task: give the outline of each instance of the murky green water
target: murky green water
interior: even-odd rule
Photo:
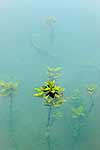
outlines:
[[[3,84],[1,87],[1,81],[16,83],[17,81],[18,85],[17,89],[12,95],[0,95],[0,150],[90,150],[100,150],[100,119],[99,115],[100,95],[100,44],[99,40],[100,34],[99,26],[100,26],[99,8],[100,4],[99,0],[75,0],[77,1],[69,0],[29,0],[0,0],[0,94],[3,88]],[[33,94],[35,93],[34,88],[42,86],[48,79],[47,70],[48,65],[53,68],[58,67],[62,67],[62,75],[57,82],[57,84],[65,88],[63,95],[65,100],[64,104],[59,107],[53,107],[51,113],[52,123],[47,126],[49,107],[45,106],[42,98],[36,98]]]

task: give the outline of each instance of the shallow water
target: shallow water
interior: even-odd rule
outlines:
[[[72,0],[68,1],[64,0],[40,0],[4,0],[0,2],[0,80],[15,82],[19,83],[18,89],[13,96],[12,114],[10,111],[10,97],[0,97],[0,150],[89,150],[87,149],[96,150],[100,150],[100,121],[99,117],[100,93],[100,53],[99,51],[100,47],[99,40],[100,32],[99,27],[100,23],[99,10],[100,3],[99,0],[78,0],[74,1]],[[42,85],[43,82],[48,80],[47,71],[47,66],[54,67],[62,67],[62,75],[59,79],[58,83],[65,88],[64,94],[65,98],[72,96],[76,89],[79,89],[81,94],[79,102],[68,100],[59,108],[53,108],[53,112],[59,112],[49,130],[47,127],[48,108],[44,106],[41,100],[33,96],[34,88]],[[93,95],[94,104],[91,112],[84,117],[80,118],[73,118],[72,113],[72,109],[77,105],[84,104],[87,110],[91,104],[91,97],[86,92],[86,85],[97,84],[96,92]],[[54,16],[56,22],[51,26],[46,23],[48,16]]]

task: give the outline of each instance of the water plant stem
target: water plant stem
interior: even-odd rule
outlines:
[[[11,93],[10,95],[9,98],[10,96],[9,109],[9,124],[11,131],[13,128],[13,95]]]
[[[89,108],[88,113],[91,113],[93,109],[94,105],[94,102],[92,94],[90,97],[91,101],[90,107]]]
[[[51,150],[51,141],[50,132],[50,128],[52,120],[52,106],[50,104],[48,111],[48,115],[47,126],[47,130],[46,128],[47,132],[46,130],[47,134],[46,138],[47,140],[48,150]]]
[[[10,134],[11,138],[10,136],[11,140],[11,147],[12,147],[16,150],[18,149],[18,145],[16,144],[14,132],[13,121],[13,94],[12,93],[8,96],[10,97],[9,108],[9,122],[10,132],[11,136]]]
[[[48,111],[48,116],[47,127],[50,127],[52,119],[52,106],[50,104]]]
[[[51,25],[50,25],[49,29],[50,31],[50,35],[49,33],[50,39],[50,45],[52,46],[54,44],[55,36],[55,30],[53,26]]]

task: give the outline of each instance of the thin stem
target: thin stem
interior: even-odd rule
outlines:
[[[10,129],[14,128],[13,127],[13,96],[14,95],[10,94],[10,98],[9,107],[9,121]]]
[[[89,113],[91,113],[93,109],[94,105],[94,101],[92,95],[90,96],[91,102],[90,106],[88,112]]]
[[[46,128],[47,132],[46,130],[47,134],[46,138],[47,140],[48,150],[51,150],[51,141],[50,132],[50,128],[52,120],[52,106],[50,104],[48,111],[48,115],[47,126],[47,130]]]
[[[10,97],[9,108],[9,122],[10,130],[11,138],[10,136],[11,140],[11,146],[15,148],[17,150],[18,148],[16,147],[18,147],[15,140],[14,135],[13,121],[13,94],[12,93],[8,96]]]
[[[51,150],[51,140],[50,133],[49,132],[51,131],[48,131],[48,135],[46,139],[47,141],[48,150]]]
[[[45,56],[48,57],[53,58],[53,55],[50,53],[49,53],[48,49],[43,50],[43,49],[34,42],[34,38],[32,41],[32,44],[34,48],[41,56]]]
[[[81,118],[79,118],[81,117],[77,118],[77,123],[76,121],[77,126],[73,128],[73,131],[74,133],[72,137],[72,150],[75,150],[77,147],[78,140],[80,139],[81,131],[82,126],[81,125]],[[74,123],[74,125],[75,125],[75,124]],[[74,136],[74,134],[75,134],[75,135]]]
[[[50,31],[50,41],[51,47],[53,45],[55,38],[55,31],[54,26],[50,25],[49,29]]]
[[[48,128],[51,124],[52,118],[52,106],[50,104],[48,111],[48,119],[47,126]]]

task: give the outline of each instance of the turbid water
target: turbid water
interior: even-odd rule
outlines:
[[[100,16],[99,18],[100,10],[100,4],[99,0],[74,0],[35,0],[0,0],[0,94],[0,150],[90,150],[100,150],[100,119],[99,115],[100,111],[100,58],[100,41],[99,43],[100,32],[99,28],[100,24]],[[44,104],[42,98],[38,98],[32,95],[35,93],[34,88],[42,86],[44,82],[48,80],[47,69],[48,66],[52,68],[58,67],[62,67],[62,74],[56,83],[65,88],[63,95],[65,100],[64,104],[57,108],[55,107],[51,110],[46,106]],[[18,86],[16,90],[12,88],[3,87],[1,81],[8,83],[18,83]],[[1,91],[5,89],[7,91]],[[4,92],[3,95],[1,93]]]

